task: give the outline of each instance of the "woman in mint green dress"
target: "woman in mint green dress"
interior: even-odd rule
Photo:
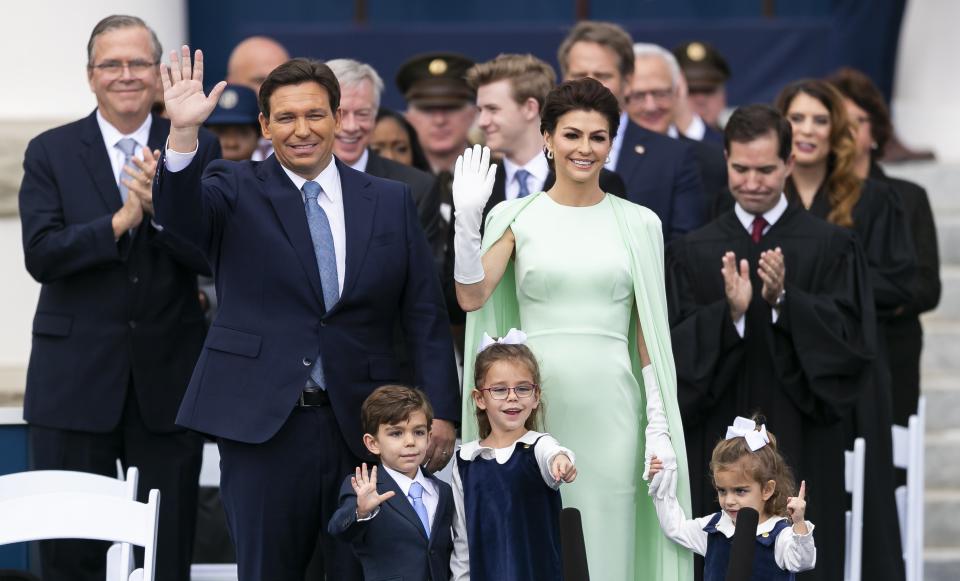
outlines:
[[[645,480],[651,457],[660,458],[668,468],[649,484],[658,496],[674,495],[689,510],[689,486],[682,429],[676,398],[676,377],[666,314],[661,223],[653,211],[602,192],[598,180],[619,122],[619,106],[613,95],[597,81],[584,79],[561,84],[548,95],[541,114],[547,157],[555,167],[556,183],[550,190],[497,205],[489,214],[481,243],[480,216],[492,190],[495,170],[486,148],[468,149],[457,163],[454,182],[455,222],[455,273],[458,301],[467,313],[463,429],[463,440],[476,438],[470,379],[476,349],[484,332],[497,338],[513,326],[527,332],[528,344],[541,362],[547,430],[577,453],[580,477],[563,492],[563,504],[581,510],[591,578],[603,580],[691,580],[694,571],[689,553],[662,535]]]

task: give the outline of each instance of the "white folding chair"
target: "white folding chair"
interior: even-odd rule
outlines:
[[[84,539],[110,541],[144,547],[144,568],[135,570],[125,578],[129,581],[152,581],[154,576],[160,492],[155,489],[150,491],[148,503],[144,504],[130,499],[93,493],[55,492],[27,495],[0,500],[0,545],[50,539]]]
[[[909,417],[907,427],[895,425],[892,428],[894,466],[907,471],[907,484],[896,489],[896,498],[906,576],[907,581],[923,581],[924,514],[925,458],[925,414],[926,404],[925,397],[921,396],[918,402],[918,413]]]
[[[847,492],[851,494],[851,510],[846,511],[845,515],[846,525],[844,576],[845,581],[861,581],[862,569],[862,541],[864,485],[865,450],[866,444],[864,438],[856,438],[852,451],[845,451],[845,487]]]
[[[238,577],[237,564],[205,563],[195,563],[191,565],[190,581],[237,581]],[[208,442],[204,444],[199,482],[201,487],[220,487],[220,459],[219,450],[216,444]]]
[[[86,472],[51,470],[41,470],[17,473],[0,476],[0,501],[30,495],[66,492],[96,494],[136,500],[139,475],[137,467],[129,467],[124,478],[121,463],[117,460],[118,477],[114,478]],[[117,581],[126,580],[134,567],[134,559],[132,547],[129,543],[115,543],[108,549],[106,569],[108,581]]]

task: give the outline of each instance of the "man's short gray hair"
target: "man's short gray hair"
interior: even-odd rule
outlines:
[[[677,60],[672,52],[659,45],[648,43],[637,43],[633,44],[634,58],[660,57],[667,65],[671,75],[673,90],[678,88],[681,77],[681,71]]]
[[[112,15],[104,18],[96,24],[89,39],[87,47],[88,57],[88,66],[92,66],[94,62],[94,56],[95,41],[98,36],[111,31],[120,29],[137,27],[146,29],[150,34],[154,63],[160,63],[162,56],[162,46],[154,30],[149,27],[141,18],[129,15]]]
[[[359,84],[365,80],[370,81],[373,88],[374,104],[374,108],[379,108],[381,96],[384,89],[384,82],[375,69],[370,65],[351,59],[342,58],[330,60],[325,63],[334,73],[342,89],[346,86]]]

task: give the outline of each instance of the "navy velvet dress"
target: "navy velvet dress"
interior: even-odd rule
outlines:
[[[458,459],[458,469],[463,488],[464,505],[469,551],[471,581],[562,581],[559,524],[561,504],[560,494],[545,483],[534,453],[534,444],[517,442],[514,452],[506,463],[500,464],[494,459],[485,459],[479,456],[471,461]]]
[[[785,529],[791,526],[789,521],[785,519],[778,522],[770,532],[761,534],[756,537],[757,544],[753,562],[753,574],[750,581],[792,581],[796,578],[794,573],[781,569],[776,563],[774,551],[778,535]],[[726,578],[733,538],[729,538],[715,528],[723,513],[717,512],[703,529],[708,535],[708,543],[705,558],[704,581],[724,581]]]

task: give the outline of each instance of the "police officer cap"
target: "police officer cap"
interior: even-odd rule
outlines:
[[[724,83],[732,74],[726,61],[720,53],[709,44],[701,41],[690,41],[676,47],[673,52],[684,74],[691,91],[702,90],[709,91]]]
[[[210,126],[235,125],[258,125],[258,116],[260,112],[256,93],[248,87],[239,85],[228,85],[222,94],[214,110],[208,118],[205,125]]]
[[[416,55],[404,63],[400,68],[396,77],[396,84],[409,104],[424,108],[436,107],[441,108],[458,107],[474,101],[475,93],[467,83],[465,77],[466,73],[475,63],[464,55],[446,52],[436,52]]]

